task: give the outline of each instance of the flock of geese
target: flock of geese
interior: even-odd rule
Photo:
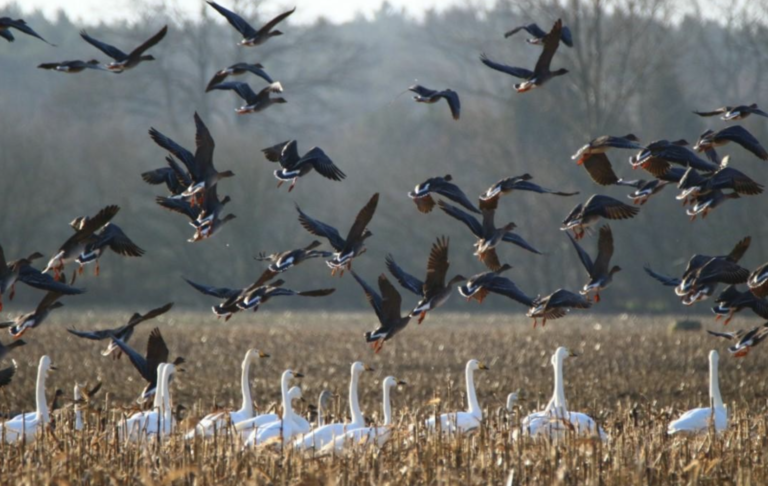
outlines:
[[[498,257],[503,242],[535,254],[542,253],[515,232],[515,223],[496,224],[495,215],[502,197],[520,190],[569,198],[579,193],[548,189],[533,182],[529,173],[496,182],[473,203],[449,175],[428,178],[408,194],[420,212],[429,213],[437,206],[445,215],[465,225],[475,238],[473,252],[488,270],[468,278],[458,274],[448,279],[449,240],[440,236],[432,246],[423,281],[399,266],[392,254],[384,263],[399,285],[417,296],[418,302],[403,316],[401,295],[383,272],[378,278],[378,291],[352,269],[352,261],[365,253],[380,195],[376,192],[359,211],[344,238],[336,228],[296,208],[300,225],[318,239],[301,248],[258,255],[257,260],[270,263],[252,284],[245,287],[217,287],[184,279],[196,290],[219,301],[212,309],[216,316],[228,319],[240,311],[257,310],[274,296],[325,297],[336,289],[290,290],[277,276],[308,260],[323,258],[333,275],[352,274],[375,313],[380,325],[364,337],[377,353],[416,317],[419,323],[448,300],[455,286],[463,297],[481,302],[490,294],[502,295],[526,307],[534,325],[566,316],[571,309],[587,309],[596,303],[621,267],[611,264],[614,248],[612,228],[607,224],[599,227],[595,258],[579,244],[598,221],[632,219],[650,198],[674,183],[691,219],[702,218],[728,200],[763,193],[763,186],[732,166],[729,155],[721,158],[715,150],[733,141],[761,160],[768,160],[768,152],[743,126],[731,125],[723,129],[705,131],[691,150],[685,140],[658,140],[644,145],[635,135],[598,137],[581,147],[573,157],[599,186],[617,185],[634,188],[628,197],[634,205],[597,193],[575,207],[561,223],[589,277],[579,293],[563,289],[532,297],[502,274],[512,268]],[[255,414],[249,383],[251,363],[270,355],[251,348],[242,363],[242,408],[208,414],[185,434],[188,439],[211,437],[228,430],[241,437],[246,447],[280,444],[305,451],[340,451],[351,446],[381,446],[394,435],[390,390],[406,383],[390,376],[383,381],[383,424],[367,424],[358,403],[358,381],[371,368],[359,361],[352,364],[349,395],[350,421],[326,423],[323,410],[331,394],[322,392],[316,425],[294,411],[292,401],[302,398],[301,388],[293,383],[303,375],[287,369],[281,377],[282,413]],[[141,257],[145,252],[114,222],[120,207],[109,204],[93,216],[78,217],[70,223],[73,232],[51,257],[42,272],[33,266],[40,253],[8,261],[0,247],[0,311],[5,292],[12,299],[18,282],[47,292],[36,309],[0,326],[9,329],[13,343],[0,346],[0,359],[25,343],[20,337],[41,325],[51,311],[63,305],[58,299],[84,292],[73,285],[86,264],[94,263],[96,275],[100,270],[99,261],[107,249],[124,257]],[[219,197],[220,182],[235,175],[231,170],[219,171],[213,166],[214,138],[197,112],[194,153],[152,127],[148,136],[166,152],[166,165],[140,174],[146,183],[166,187],[169,193],[155,199],[161,207],[185,216],[194,230],[189,242],[207,241],[236,217],[222,212],[231,197]],[[185,358],[170,359],[170,351],[157,327],[150,333],[143,356],[129,345],[136,326],[171,310],[172,302],[143,314],[135,313],[122,327],[95,331],[68,330],[78,338],[108,342],[103,356],[125,354],[147,384],[139,399],[144,409],[122,419],[119,435],[132,442],[171,434],[177,425],[172,406],[170,382]],[[752,271],[738,264],[752,241],[746,236],[728,255],[693,255],[681,278],[666,276],[646,267],[648,275],[674,289],[684,305],[693,305],[712,296],[720,283],[728,286],[716,298],[714,312],[728,323],[735,313],[747,308],[768,320],[768,263]],[[553,354],[554,392],[546,408],[523,418],[515,435],[556,437],[577,433],[608,440],[606,432],[588,415],[570,410],[564,395],[563,365],[574,353],[561,347]],[[549,69],[560,43],[575,47],[570,30],[558,19],[548,33],[533,23],[508,31],[507,38],[524,29],[531,37],[526,41],[543,49],[533,70],[505,65],[480,56],[484,66],[523,80],[513,87],[522,94],[568,73],[567,69]],[[240,62],[215,73],[205,91],[232,90],[247,103],[236,110],[238,114],[256,113],[286,100],[269,95],[284,91],[281,83],[272,79],[261,64]],[[292,191],[298,180],[314,171],[331,181],[341,181],[347,176],[319,146],[301,154],[294,139],[263,149],[265,159],[280,166],[274,173],[279,186],[288,181]],[[120,74],[156,58],[146,53],[167,35],[167,26],[128,54],[81,31],[82,39],[111,58],[110,62],[72,60],[42,64],[38,67],[72,74],[92,69]],[[484,416],[476,395],[474,373],[488,367],[474,359],[466,363],[467,410],[445,413],[413,426],[410,435],[432,431],[461,434],[478,430]],[[40,358],[36,387],[37,410],[14,417],[0,425],[0,436],[5,442],[32,441],[52,421],[45,394],[46,375],[53,369],[49,356]],[[710,406],[690,411],[668,425],[670,434],[726,430],[728,417],[718,386],[718,352],[710,352]],[[283,34],[274,27],[296,10],[286,11],[257,30],[237,14],[213,2],[207,2],[242,35],[241,46],[257,46]],[[709,333],[737,342],[728,349],[740,358],[768,336],[768,324],[748,330]],[[430,104],[446,100],[454,119],[460,120],[460,97],[453,89],[435,90],[417,85],[410,87],[416,102]],[[627,180],[617,175],[607,154],[616,149],[634,150],[628,162],[653,176],[648,180]],[[704,117],[719,116],[727,122],[768,115],[753,104],[694,113]],[[47,42],[21,19],[0,18],[0,36],[13,43],[12,29]],[[75,429],[82,429],[90,391],[76,385]],[[269,83],[257,93],[246,83],[225,80],[250,73]],[[15,365],[0,371],[0,387],[9,386],[15,370]],[[64,272],[66,264],[80,265],[68,282]],[[332,250],[320,250],[325,239]]]

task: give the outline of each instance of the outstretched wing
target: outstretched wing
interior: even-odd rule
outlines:
[[[233,90],[245,101],[250,104],[255,102],[258,98],[257,94],[255,93],[247,83],[239,82],[224,82],[211,87],[211,90]]]
[[[446,203],[443,201],[439,201],[438,205],[445,213],[461,222],[465,224],[476,237],[482,238],[483,234],[483,228],[480,222],[473,216],[464,212],[456,207]]]
[[[463,191],[456,185],[443,179],[442,181],[436,182],[431,185],[430,190],[447,198],[461,205],[468,210],[474,213],[480,214],[480,212],[470,201]]]
[[[388,254],[385,260],[386,266],[390,272],[404,288],[421,297],[423,291],[424,283],[414,276],[404,271],[395,261],[392,255]]]
[[[480,57],[481,62],[490,68],[510,75],[522,79],[528,79],[533,76],[534,72],[524,68],[510,66],[492,61],[483,53]]]
[[[559,46],[561,38],[562,22],[559,18],[554,24],[551,31],[543,38],[543,49],[534,69],[534,73],[539,74],[549,72],[552,59]]]
[[[87,42],[108,56],[119,62],[124,60],[128,58],[128,54],[124,53],[124,52],[113,46],[100,41],[88,35],[85,30],[80,31],[80,36]]]
[[[258,33],[261,35],[264,35],[270,32],[276,25],[295,12],[296,8],[295,6],[293,9],[283,13],[277,16],[260,28]]]
[[[258,33],[253,27],[240,16],[212,1],[206,2],[227,19],[227,20],[245,39],[255,37]]]
[[[183,277],[182,277],[187,283],[200,292],[207,295],[222,299],[228,299],[236,296],[240,294],[240,289],[221,288],[217,288],[196,283]]]
[[[364,207],[359,211],[353,224],[348,233],[344,247],[340,252],[345,253],[352,250],[353,245],[359,243],[376,210],[379,199],[379,193],[375,193]]]
[[[143,356],[127,344],[121,340],[113,337],[112,342],[121,349],[122,352],[126,354],[133,365],[144,379],[149,382],[153,382],[156,378],[156,366],[154,370],[149,369],[148,363],[144,356]]]
[[[524,305],[529,306],[533,305],[533,299],[520,290],[516,285],[516,284],[506,277],[496,276],[487,283],[483,285],[484,288],[491,292],[506,296]]]
[[[166,25],[152,37],[136,48],[128,56],[132,58],[137,58],[143,54],[144,52],[158,43],[164,38],[167,33],[168,29]]]
[[[314,235],[323,237],[329,240],[332,247],[338,251],[340,251],[345,247],[345,242],[341,237],[336,229],[326,224],[312,218],[305,214],[297,205],[296,208],[299,213],[299,222],[307,231]]]
[[[374,310],[380,321],[384,318],[382,302],[382,297],[369,285],[360,277],[356,273],[355,271],[350,269],[350,271],[355,279],[363,289],[367,299],[369,303]]]
[[[508,232],[503,236],[502,240],[516,245],[526,250],[536,254],[543,254],[531,245],[524,239],[520,236],[512,232]]]
[[[572,236],[570,232],[566,233],[577,252],[577,254],[584,267],[587,271],[590,276],[593,274],[594,265],[592,260],[588,253],[581,247],[573,236]]]
[[[325,153],[323,150],[318,147],[314,147],[301,158],[297,164],[310,163],[317,172],[324,177],[331,180],[338,181],[343,180],[346,176]]]
[[[395,322],[401,318],[401,296],[397,290],[387,278],[385,274],[381,274],[378,279],[378,282],[382,297],[382,312],[385,318],[389,322]]]
[[[610,262],[614,252],[614,244],[612,232],[609,225],[604,225],[599,229],[598,252],[594,264],[594,271],[595,275],[608,275]]]
[[[645,265],[643,268],[647,274],[661,283],[665,286],[675,287],[679,285],[682,281],[681,279],[673,277],[666,276],[653,271],[649,265]]]
[[[21,267],[19,274],[19,280],[28,285],[35,288],[48,291],[53,291],[65,295],[75,295],[82,294],[85,290],[69,286],[62,282],[57,281],[49,274],[45,274],[34,268],[29,265],[25,265]]]
[[[113,251],[123,256],[135,257],[139,257],[144,254],[144,250],[139,247],[123,232],[121,228],[111,222],[104,230],[100,236],[99,246],[106,244]]]

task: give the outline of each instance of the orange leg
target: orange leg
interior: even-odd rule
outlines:
[[[722,315],[721,314],[717,314],[715,318],[716,321],[719,321],[722,317]]]
[[[0,311],[2,311],[3,307],[2,299],[2,295],[0,293]]]
[[[427,311],[422,311],[418,320],[418,324],[420,325],[422,323],[426,316],[427,315]]]
[[[331,276],[334,277],[337,271],[337,268],[333,267],[335,268],[332,268]]]
[[[78,275],[82,275],[84,271],[84,265],[80,264],[80,265],[77,271]]]
[[[741,358],[747,356],[749,353],[750,347],[747,347],[737,352],[734,356],[737,358]]]
[[[375,349],[375,354],[377,354],[383,349],[384,343],[384,339],[382,338],[375,343],[374,351]]]
[[[24,327],[20,332],[14,335],[13,336],[13,340],[16,340],[20,338],[24,335],[28,328],[26,327]]]
[[[296,179],[294,179],[288,190],[288,192],[291,192],[295,186],[296,184]]]
[[[728,325],[732,319],[734,314],[735,310],[732,309],[729,314],[728,318],[724,321],[724,325]]]
[[[229,320],[232,316],[232,314],[228,314],[225,318],[225,322],[228,322]]]
[[[284,181],[283,180],[279,180],[277,186],[277,188],[280,188],[282,185]]]
[[[15,282],[11,287],[9,295],[9,300],[13,300],[15,296]]]
[[[596,293],[594,299],[594,300],[596,303],[600,302],[600,297],[599,293]]]
[[[645,205],[649,198],[647,196],[645,199],[644,198],[640,204],[641,206]]]
[[[534,317],[533,320],[534,318],[533,325],[533,329],[536,329],[537,325],[537,318]]]
[[[99,276],[100,272],[100,266],[99,261],[97,258],[95,265],[95,276]]]
[[[695,213],[690,219],[690,223],[691,222],[695,221],[696,217]]]

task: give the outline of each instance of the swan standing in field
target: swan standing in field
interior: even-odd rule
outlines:
[[[54,371],[57,369],[51,366],[51,361],[49,357],[45,355],[40,359],[36,384],[36,402],[37,410],[34,412],[20,414],[0,425],[0,440],[4,439],[6,443],[13,443],[23,438],[27,441],[34,441],[38,429],[42,430],[44,426],[50,422],[50,418],[45,393],[45,384],[48,371]]]
[[[119,430],[128,440],[135,441],[145,434],[156,434],[162,430],[164,434],[171,424],[165,425],[166,409],[170,409],[169,398],[167,397],[170,375],[175,372],[175,366],[171,364],[161,363],[158,367],[158,380],[157,389],[152,409],[148,411],[140,412],[134,414],[126,420],[124,426],[121,426]]]
[[[236,431],[242,435],[243,440],[247,440],[253,430],[257,430],[271,423],[281,420],[281,417],[275,413],[262,414],[257,416],[234,424]],[[303,378],[303,374],[291,370],[287,370],[282,374],[281,381],[281,395],[283,403],[283,410],[285,410],[286,402],[286,398],[290,392],[289,387],[290,380],[294,379]]]
[[[595,421],[586,414],[568,411],[564,390],[563,363],[566,358],[579,356],[564,347],[559,347],[553,355],[551,359],[555,374],[554,392],[551,400],[543,411],[533,413],[525,417],[521,424],[523,434],[533,436],[548,436],[552,438],[561,438],[570,430],[579,435],[593,435],[597,432],[602,440],[606,440],[607,436],[602,428],[598,427]]]
[[[326,389],[321,392],[318,397],[317,414],[317,427],[321,427],[325,425],[326,415],[328,413],[330,401],[335,395],[331,391]]]
[[[283,445],[287,444],[298,435],[307,433],[312,429],[308,421],[294,412],[292,404],[293,400],[298,399],[302,399],[302,393],[299,387],[293,386],[283,398],[283,414],[282,419],[270,423],[263,427],[253,430],[248,437],[245,443],[245,447],[249,447],[259,445],[265,445],[279,442]]]
[[[390,439],[392,427],[392,413],[390,397],[390,389],[398,385],[406,385],[406,382],[397,379],[389,375],[383,382],[383,402],[384,422],[382,426],[378,427],[364,427],[346,432],[344,435],[338,437],[331,443],[324,447],[324,451],[334,450],[341,453],[345,448],[361,447],[365,447],[373,444],[378,447],[382,447]]]
[[[466,364],[466,379],[468,406],[468,410],[443,414],[439,416],[440,424],[440,428],[443,433],[464,433],[473,431],[479,427],[483,419],[482,412],[477,400],[474,382],[474,370],[490,370],[487,366],[477,360],[473,359]],[[436,418],[432,417],[425,422],[426,427],[432,432],[436,430]]]
[[[352,420],[348,423],[332,423],[318,428],[301,438],[297,440],[294,444],[296,448],[303,451],[310,450],[320,450],[326,445],[332,442],[336,437],[340,437],[347,432],[365,426],[364,418],[360,409],[358,398],[358,382],[361,373],[365,371],[373,371],[373,368],[358,361],[354,363],[351,368],[351,379],[349,391],[349,397],[351,416]]]
[[[677,434],[692,434],[706,433],[713,421],[716,432],[721,432],[727,429],[728,421],[728,414],[720,393],[718,373],[719,354],[713,349],[709,354],[710,382],[709,380],[710,403],[710,407],[693,409],[686,412],[679,418],[668,425],[668,434],[672,435]]]
[[[249,349],[246,354],[242,364],[241,382],[242,398],[242,405],[239,410],[229,412],[229,420],[233,425],[253,418],[253,401],[250,389],[249,377],[251,363],[258,358],[269,358],[270,355],[257,349]],[[226,412],[216,412],[203,417],[193,430],[188,432],[185,436],[186,439],[191,439],[198,435],[206,437],[210,437],[214,435],[215,431],[220,431],[227,426]]]

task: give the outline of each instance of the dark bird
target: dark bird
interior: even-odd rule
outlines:
[[[579,165],[583,159],[590,155],[599,154],[603,154],[612,148],[616,148],[636,150],[640,150],[644,148],[639,142],[639,138],[633,134],[628,134],[622,137],[618,136],[605,135],[595,138],[579,149],[571,158],[573,160],[578,160]]]
[[[728,348],[729,352],[733,354],[737,358],[745,357],[753,347],[757,346],[761,342],[768,336],[768,323],[754,328],[748,331],[740,330],[733,332],[725,332],[707,331],[710,335],[731,340],[737,340],[736,344]]]
[[[18,316],[12,321],[4,322],[0,323],[0,329],[8,328],[10,333],[14,339],[18,339],[28,330],[40,326],[45,320],[52,310],[62,307],[64,304],[57,301],[63,294],[56,291],[49,291],[42,299],[34,311]],[[61,274],[60,277],[62,282],[66,280]]]
[[[536,24],[532,22],[531,24],[523,25],[517,27],[505,33],[503,37],[508,38],[513,35],[522,30],[526,31],[526,32],[533,37],[526,39],[526,42],[533,45],[542,45],[547,33]],[[560,39],[563,43],[569,47],[573,47],[573,41],[571,31],[567,26],[563,26],[561,30]]]
[[[436,204],[435,199],[430,195],[433,193],[443,196],[461,205],[468,210],[474,213],[481,213],[470,201],[465,194],[456,184],[452,183],[453,177],[449,174],[443,177],[433,177],[417,185],[414,190],[407,194],[413,200],[420,212],[425,213],[431,212]]]
[[[52,46],[56,46],[46,40],[37,33],[22,19],[12,19],[8,17],[0,17],[0,36],[7,40],[9,42],[14,42],[15,39],[10,30],[12,28],[31,36],[35,37]]]
[[[768,113],[765,112],[758,108],[758,105],[754,103],[750,105],[741,105],[733,107],[729,106],[722,107],[708,112],[694,111],[693,113],[703,117],[708,117],[720,115],[722,120],[731,121],[742,120],[753,114],[765,117],[768,117]]]
[[[542,254],[529,244],[520,236],[511,231],[517,226],[511,222],[498,229],[494,223],[495,215],[495,209],[489,208],[482,209],[483,218],[481,222],[473,216],[441,200],[438,204],[441,210],[453,218],[465,224],[478,239],[474,245],[476,249],[475,254],[490,270],[497,270],[501,267],[495,247],[502,242],[509,242],[533,253]]]
[[[155,394],[157,383],[157,369],[160,364],[169,362],[169,350],[158,328],[154,328],[151,332],[148,338],[145,357],[143,356],[120,339],[112,337],[113,344],[126,354],[135,368],[147,383],[139,398],[138,402],[143,403]],[[178,357],[171,363],[177,366],[185,362],[184,357]]]
[[[102,351],[102,356],[112,355],[114,359],[120,359],[122,352],[110,338],[115,338],[127,344],[133,335],[136,326],[144,322],[155,318],[166,313],[173,307],[173,303],[169,303],[161,307],[151,310],[145,314],[135,313],[131,316],[127,323],[121,327],[96,331],[79,331],[75,329],[66,329],[70,333],[81,338],[98,341],[109,339],[111,340],[106,350]]]
[[[7,354],[15,349],[20,347],[26,345],[25,341],[21,339],[18,339],[7,345],[0,343],[0,359],[3,359]]]
[[[235,110],[237,114],[259,113],[274,104],[286,103],[287,101],[281,97],[270,98],[270,93],[282,93],[283,89],[280,82],[275,82],[260,90],[257,95],[248,84],[241,82],[224,82],[211,87],[210,90],[232,90],[247,103]]]
[[[204,204],[206,189],[215,186],[221,179],[234,177],[235,173],[230,170],[220,172],[213,166],[213,158],[215,143],[210,132],[199,115],[195,112],[194,117],[196,129],[195,139],[196,147],[195,155],[152,127],[148,133],[154,142],[172,154],[186,166],[191,184],[180,194],[182,197],[193,198],[192,204]],[[178,165],[172,168],[175,172],[179,169]]]
[[[445,99],[449,106],[452,116],[454,120],[459,120],[460,116],[460,100],[458,94],[454,91],[450,89],[446,89],[441,91],[432,90],[423,86],[417,84],[409,87],[408,90],[417,94],[412,98],[417,102],[430,104],[437,103],[441,99]]]
[[[733,142],[741,146],[762,160],[768,160],[768,152],[751,133],[741,126],[738,125],[725,128],[716,132],[712,130],[706,130],[699,138],[693,149],[700,152],[714,147],[718,147]]]
[[[628,205],[608,196],[600,195],[593,195],[586,203],[577,205],[570,213],[563,222],[563,225],[560,229],[564,231],[573,230],[576,241],[584,237],[586,228],[596,223],[600,218],[604,218],[614,220],[620,220],[633,218],[638,214],[639,209]]]
[[[295,11],[295,7],[291,10],[279,15],[264,25],[257,31],[247,22],[240,16],[212,1],[206,2],[224,16],[231,25],[241,34],[243,38],[238,45],[247,46],[257,46],[263,44],[272,37],[284,34],[278,30],[272,30],[275,26],[289,16]]]
[[[53,70],[70,74],[79,73],[87,69],[92,69],[106,71],[110,71],[97,60],[84,61],[80,60],[68,60],[70,61],[43,63],[37,66],[39,69]]]
[[[547,296],[535,298],[526,316],[534,318],[534,328],[536,327],[538,318],[543,318],[542,326],[545,326],[547,320],[551,320],[558,319],[567,315],[570,309],[586,309],[590,308],[592,304],[581,295],[569,291],[564,289],[559,289]]]
[[[259,261],[267,261],[271,262],[268,269],[276,274],[284,272],[308,259],[317,258],[329,258],[333,256],[333,252],[314,250],[322,244],[319,240],[315,240],[306,247],[278,253],[268,254],[262,252],[255,259]]]
[[[675,289],[675,293],[680,297],[684,305],[691,305],[712,295],[718,283],[734,285],[747,282],[750,272],[728,256],[711,258],[702,264],[702,260],[689,262],[689,267],[681,282]]]
[[[595,292],[594,302],[600,302],[600,291],[606,288],[611,282],[614,274],[622,269],[618,266],[610,267],[610,261],[614,252],[614,246],[612,232],[609,225],[605,225],[600,228],[597,248],[599,248],[594,262],[589,255],[578,243],[570,233],[566,233],[571,241],[579,257],[589,276],[589,280],[579,293],[588,297],[591,292]]]
[[[12,360],[12,366],[8,367],[9,368],[0,369],[0,389],[10,384],[18,366],[15,360]],[[3,31],[0,31],[0,35],[2,35]],[[25,342],[20,340],[15,342]]]
[[[248,291],[235,303],[242,310],[250,310],[257,311],[259,307],[273,297],[284,296],[318,297],[322,297],[330,295],[335,292],[335,288],[330,288],[302,291],[296,291],[282,287],[284,283],[281,279],[268,284]]]
[[[63,295],[74,295],[83,293],[84,290],[75,288],[58,281],[49,275],[43,273],[31,266],[33,261],[44,256],[37,252],[33,253],[25,258],[10,261],[6,261],[4,252],[2,246],[0,246],[0,312],[3,308],[2,295],[10,289],[9,300],[13,300],[15,293],[15,283],[20,282],[40,290],[55,291]]]
[[[494,62],[483,53],[480,58],[483,63],[490,68],[525,80],[514,85],[515,90],[520,93],[543,86],[547,82],[554,77],[560,76],[569,73],[567,69],[559,69],[555,71],[550,71],[550,65],[553,57],[559,45],[562,31],[562,22],[558,19],[555,23],[552,29],[542,40],[543,46],[543,50],[539,58],[533,71],[523,68],[510,66]]]
[[[390,272],[397,280],[401,286],[420,297],[419,301],[409,315],[411,317],[419,316],[418,323],[420,324],[429,312],[441,306],[449,299],[454,285],[467,279],[461,275],[456,275],[447,283],[445,282],[447,271],[450,265],[448,260],[449,240],[445,237],[440,237],[432,246],[428,260],[426,276],[424,282],[404,271],[395,261],[391,254],[386,256],[386,265]]]
[[[166,160],[168,166],[144,172],[141,174],[142,180],[151,185],[165,185],[172,196],[182,197],[180,195],[193,183],[187,171],[181,168],[174,158],[167,154]]]
[[[719,320],[725,316],[724,326],[729,324],[735,314],[744,309],[751,309],[755,314],[764,319],[768,319],[768,302],[764,299],[757,297],[748,290],[743,292],[738,290],[735,285],[728,285],[718,296],[715,301],[715,306],[711,309],[716,315],[716,320]]]
[[[713,173],[708,175],[702,175],[691,168],[688,169],[678,183],[678,188],[682,191],[677,197],[678,200],[683,200],[685,205],[688,199],[704,195],[713,191],[724,190],[732,190],[741,195],[756,195],[763,192],[764,187],[742,172],[729,166],[729,156],[725,156],[722,160],[720,169]]]
[[[56,278],[59,273],[64,267],[66,263],[75,261],[82,255],[86,254],[89,248],[101,238],[97,233],[109,223],[115,216],[121,207],[114,205],[110,205],[99,211],[94,217],[80,218],[76,219],[71,225],[76,232],[64,242],[55,255],[51,258],[43,272],[46,273],[52,269]]]
[[[94,234],[92,239],[86,245],[84,250],[74,261],[80,265],[78,273],[82,273],[84,266],[89,263],[96,262],[95,271],[95,275],[98,276],[100,272],[99,260],[104,251],[108,248],[117,254],[126,257],[140,257],[144,254],[144,250],[134,243],[124,232],[121,228],[113,223],[108,222],[100,232]],[[82,217],[74,220],[72,224],[75,231],[81,231],[88,223],[89,217]],[[72,284],[74,283],[76,274],[73,272]]]
[[[350,270],[353,276],[363,289],[366,297],[378,318],[380,325],[376,330],[365,333],[366,342],[370,344],[376,353],[380,352],[385,342],[392,338],[406,327],[412,316],[401,316],[401,296],[395,287],[390,283],[385,274],[381,274],[378,279],[378,283],[381,295],[379,294],[352,270]]]
[[[648,181],[642,179],[637,181],[636,189],[626,197],[633,200],[633,203],[637,205],[643,205],[653,196],[657,194],[673,181],[655,179]]]
[[[223,300],[223,302],[217,305],[212,307],[212,311],[219,317],[225,317],[225,320],[229,320],[233,314],[242,310],[236,304],[246,295],[259,288],[265,287],[267,283],[275,277],[276,273],[266,269],[255,282],[246,287],[237,289],[222,287],[220,288],[199,284],[185,278],[184,279],[189,285],[205,295],[211,296]],[[279,287],[285,282],[278,280],[272,285]]]
[[[756,296],[760,298],[764,298],[768,297],[768,263],[762,265],[753,271],[748,278],[748,286],[751,292]]]
[[[90,36],[83,30],[80,34],[83,39],[90,44],[95,47],[114,60],[107,65],[107,69],[116,73],[121,73],[126,70],[134,68],[143,61],[155,61],[154,56],[143,53],[158,43],[166,36],[168,26],[164,26],[160,31],[128,54],[115,47],[100,41]]]
[[[190,220],[190,225],[195,228],[195,234],[187,241],[194,242],[212,237],[220,231],[224,224],[236,217],[231,214],[220,219],[220,215],[225,205],[231,201],[230,197],[226,196],[220,200],[217,193],[217,185],[204,190],[203,201],[203,205],[193,205],[187,200],[179,198],[170,197],[156,197],[157,204],[171,211],[187,216]]]
[[[713,210],[721,205],[731,199],[737,199],[741,197],[738,193],[734,192],[730,193],[725,193],[720,190],[714,190],[705,194],[701,194],[693,197],[693,203],[692,207],[686,210],[686,214],[691,217],[690,220],[693,221],[700,215],[704,218]]]
[[[493,185],[478,198],[482,201],[489,201],[511,193],[514,191],[528,191],[541,194],[550,194],[560,196],[571,196],[579,194],[579,192],[566,192],[556,191],[542,187],[534,183],[530,182],[534,177],[527,173],[520,176],[509,177],[498,181]]]
[[[259,63],[250,64],[242,62],[239,62],[216,72],[209,82],[206,88],[206,92],[210,91],[215,86],[222,83],[227,77],[241,75],[249,72],[263,79],[270,84],[274,82],[272,78],[264,71],[263,66]]]
[[[636,154],[630,157],[630,163],[634,169],[640,167],[647,171],[657,178],[664,175],[671,168],[670,164],[676,164],[685,167],[693,167],[695,170],[705,172],[715,172],[719,167],[719,165],[700,158],[692,151],[686,147],[688,143],[684,140],[680,140],[672,142],[665,140],[651,142],[647,147]]]
[[[459,286],[459,293],[469,301],[474,299],[479,303],[483,302],[490,292],[505,296],[528,307],[532,305],[534,300],[521,291],[514,282],[507,278],[500,275],[513,267],[505,263],[496,271],[490,271],[478,274],[472,277],[463,285]]]
[[[373,233],[367,228],[376,210],[380,194],[376,193],[358,213],[354,222],[350,229],[346,239],[342,239],[338,230],[318,220],[313,219],[306,215],[297,205],[296,208],[299,214],[299,221],[304,228],[313,235],[322,237],[327,239],[336,251],[332,259],[326,262],[332,270],[332,276],[340,270],[342,276],[345,269],[351,269],[352,260],[366,251],[364,243]]]
[[[285,181],[292,181],[288,191],[292,191],[298,179],[306,175],[313,170],[329,180],[342,181],[346,176],[334,163],[320,147],[314,147],[302,156],[299,155],[296,140],[290,140],[261,150],[268,161],[279,163],[282,168],[274,171],[274,175],[278,180],[278,189]]]

